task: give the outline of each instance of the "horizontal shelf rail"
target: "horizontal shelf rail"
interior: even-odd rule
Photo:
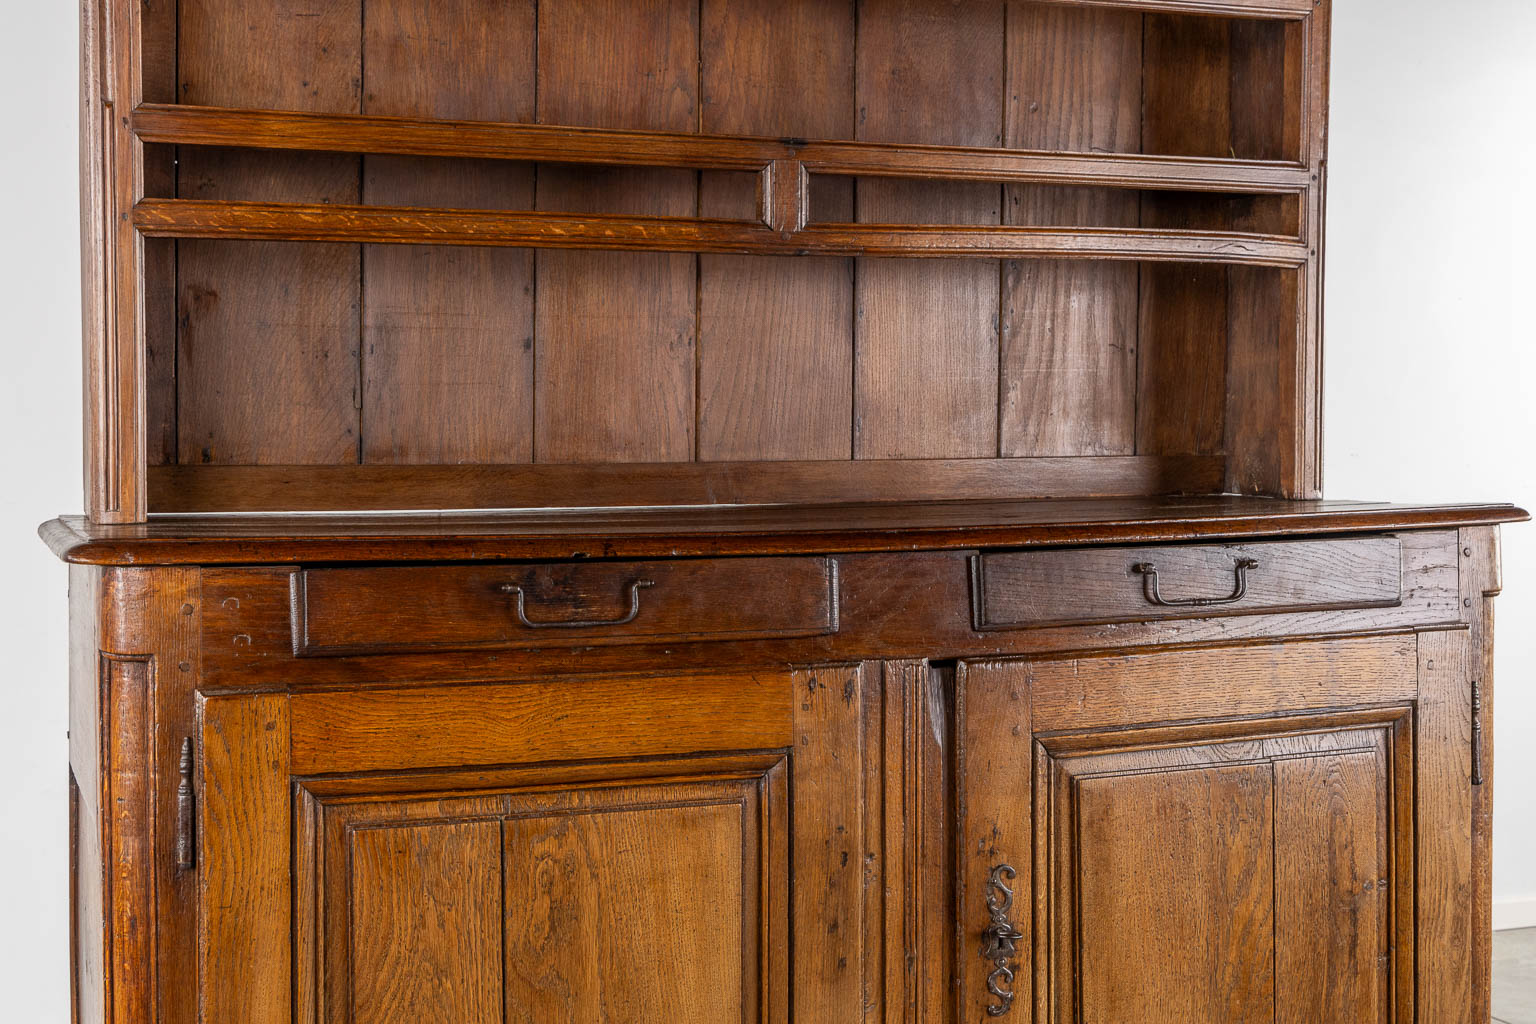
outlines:
[[[1304,192],[1312,182],[1308,168],[1289,162],[1113,154],[1046,153],[1019,150],[727,136],[466,121],[442,121],[368,115],[342,115],[153,104],[137,107],[130,121],[135,134],[147,143],[533,161],[560,163],[761,172],[776,162],[810,174],[1029,183],[1258,194],[1289,194]]]
[[[1033,0],[1033,2],[1063,6],[1135,9],[1164,13],[1186,13],[1235,17],[1298,20],[1311,15],[1319,0]]]
[[[485,246],[738,254],[845,256],[1098,259],[1221,263],[1294,268],[1308,262],[1306,244],[1281,236],[1227,232],[1130,228],[1089,228],[848,224],[820,224],[798,230],[780,230],[747,221],[660,217],[187,200],[146,199],[134,207],[133,224],[149,237]]]

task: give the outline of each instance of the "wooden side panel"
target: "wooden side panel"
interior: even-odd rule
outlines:
[[[472,821],[363,829],[350,833],[352,955],[351,959],[352,1019],[356,1024],[413,1024],[424,1021],[451,1021],[457,1024],[502,1024],[502,868],[501,827],[497,822]]]
[[[856,331],[854,456],[861,459],[994,457],[998,452],[997,418],[999,270],[995,262],[864,259],[858,265],[855,298]],[[858,18],[857,90],[859,140],[983,146],[1001,145],[1004,49],[1003,5],[970,0],[949,4],[905,4],[887,0],[860,0]],[[999,224],[1001,191],[998,185],[962,183],[940,187],[925,182],[860,180],[856,216],[864,224],[910,221],[956,224]]]
[[[1080,950],[1076,966],[1080,977],[1081,1017],[1058,1016],[1056,1020],[1133,1021],[1144,1024],[1268,1024],[1274,1020],[1273,929],[1273,783],[1269,765],[1243,765],[1081,780],[1074,791]]]
[[[201,783],[198,788],[200,829],[199,903],[201,1020],[242,1021],[248,1024],[289,1024],[293,998],[291,975],[292,910],[288,699],[278,694],[249,697],[217,697],[201,699]]]
[[[391,463],[527,462],[532,460],[533,254],[530,250],[429,246],[367,246],[363,248],[362,401],[362,460]],[[507,122],[534,121],[535,10],[532,4],[476,0],[445,0],[426,5],[408,0],[369,0],[363,24],[364,113]],[[533,207],[533,169],[527,164],[509,161],[457,161],[388,156],[364,157],[363,201],[367,204],[525,210]]]
[[[699,263],[698,458],[707,461],[767,459],[847,459],[852,452],[853,264],[852,259],[783,259],[742,256],[702,256]],[[713,133],[820,139],[854,136],[854,6],[851,0],[707,0],[702,6],[702,131]],[[756,176],[705,172],[701,177],[701,216],[756,219]],[[852,220],[852,185],[847,179],[834,179],[818,197],[830,204],[817,209],[818,216],[834,220]]]
[[[1018,260],[1003,263],[1000,381],[1000,454],[1004,456],[1117,455],[1135,451],[1138,265],[1113,262]],[[1005,146],[1030,150],[1133,153],[1140,151],[1142,14],[1135,11],[1010,3],[1007,11],[1008,71]],[[1010,185],[1005,190],[1005,218],[1010,224],[1078,226],[1138,225],[1140,200],[1136,191]]]
[[[357,454],[359,247],[351,245],[188,240],[179,245],[178,459],[183,463],[291,464],[356,462]],[[338,0],[317,6],[292,0],[262,0],[241,6],[238,16],[215,0],[188,0],[180,5],[180,99],[183,103],[351,113],[359,112],[361,69],[359,2]],[[190,148],[182,153],[178,194],[184,198],[356,203],[360,197],[357,156],[267,153]]]
[[[542,251],[536,257],[535,461],[545,462],[686,462],[695,456],[695,359],[697,260],[696,256]],[[697,0],[668,0],[640,7],[621,0],[597,0],[587,4],[541,4],[538,29],[538,119],[540,123],[685,131],[698,131],[699,24]],[[697,174],[688,170],[603,171],[542,166],[538,170],[537,209],[692,217],[697,211]]]
[[[1374,751],[1275,761],[1275,960],[1276,1024],[1352,1024],[1356,1022],[1384,1022],[1391,1008],[1391,863],[1387,840],[1389,783],[1386,764]]]
[[[1472,863],[1476,894],[1473,923],[1474,1016],[1479,1020],[1491,1014],[1492,930],[1492,844],[1495,746],[1494,625],[1495,598],[1503,588],[1499,530],[1495,527],[1459,530],[1461,593],[1471,625],[1469,669],[1477,696],[1474,720],[1480,739],[1472,751],[1473,766],[1481,783],[1473,786]]]
[[[1474,991],[1478,937],[1473,933],[1478,883],[1474,870],[1472,844],[1473,796],[1470,753],[1472,728],[1468,633],[1451,631],[1421,634],[1418,652],[1419,713],[1417,722],[1418,928],[1418,1019],[1472,1024],[1478,1000]]]
[[[122,656],[103,653],[100,660],[102,768],[102,827],[107,838],[101,849],[105,892],[105,947],[108,975],[106,1019],[111,1024],[131,1024],[156,1018],[156,1003],[153,930],[147,926],[147,917],[153,908],[156,870],[154,834],[148,823],[154,821],[155,783],[153,743],[154,729],[153,701],[155,661],[150,655]]]

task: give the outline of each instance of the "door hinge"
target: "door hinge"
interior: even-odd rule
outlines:
[[[195,867],[196,857],[195,824],[195,792],[193,782],[193,740],[189,737],[184,740],[180,756],[178,772],[179,778],[176,796],[177,818],[175,841],[176,866],[181,870],[190,870]]]
[[[1471,782],[1473,786],[1481,786],[1484,782],[1484,748],[1482,713],[1482,697],[1480,680],[1473,679],[1471,685]]]

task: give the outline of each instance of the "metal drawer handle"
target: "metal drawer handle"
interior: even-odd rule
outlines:
[[[1026,937],[1008,919],[1012,907],[1014,891],[1007,883],[1016,877],[1015,869],[1007,864],[999,864],[992,869],[988,878],[986,903],[991,922],[983,933],[981,955],[993,967],[987,978],[987,990],[996,1001],[987,1006],[987,1016],[998,1017],[1010,1012],[1015,996],[1011,988],[1015,975],[1012,960],[1017,952],[1016,942]]]
[[[1159,591],[1158,574],[1154,563],[1148,562],[1132,565],[1132,572],[1144,575],[1144,592],[1148,602],[1155,605],[1170,607],[1210,607],[1238,602],[1245,596],[1247,588],[1247,570],[1260,567],[1258,560],[1246,557],[1237,559],[1234,566],[1235,584],[1233,592],[1225,597],[1170,600],[1162,597]]]
[[[515,596],[515,612],[518,620],[525,627],[531,629],[562,628],[570,629],[621,626],[632,622],[638,617],[640,610],[640,589],[656,585],[651,580],[637,579],[627,584],[629,599],[629,611],[618,618],[590,620],[532,620],[527,615],[524,589],[520,585],[511,583],[501,585],[498,590]]]

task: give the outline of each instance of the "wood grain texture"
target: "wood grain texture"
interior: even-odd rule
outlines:
[[[871,724],[878,726],[878,714],[871,715],[871,702],[879,698],[879,684],[870,685],[860,666],[836,666],[796,672],[795,743],[790,773],[796,819],[817,822],[815,828],[797,828],[791,838],[796,883],[793,894],[791,927],[796,943],[793,971],[793,1019],[826,1017],[857,1022],[870,1017],[872,972],[877,971],[880,930],[868,926],[883,905],[877,864],[880,831],[870,827],[872,814],[878,806],[881,749],[878,730],[871,736]]]
[[[1498,529],[1471,528],[1459,531],[1461,598],[1470,624],[1471,675],[1478,685],[1482,726],[1481,763],[1482,784],[1474,787],[1473,800],[1472,849],[1475,896],[1473,927],[1474,1016],[1489,1012],[1492,965],[1492,836],[1495,781],[1495,731],[1489,724],[1495,721],[1496,693],[1494,674],[1495,598],[1502,590],[1501,536]]]
[[[535,460],[542,462],[666,462],[692,459],[695,449],[696,260],[688,256],[587,254],[540,252],[536,272]],[[674,0],[639,7],[615,0],[540,6],[538,32],[538,119],[541,123],[693,131],[698,129],[698,4]],[[583,172],[540,166],[536,208],[587,213],[618,210],[653,216],[687,216],[697,214],[696,175],[677,171]]]
[[[359,250],[351,245],[220,244],[196,240],[179,246],[178,459],[185,463],[324,463],[357,461]],[[358,3],[332,0],[317,8],[290,0],[264,0],[232,18],[213,0],[192,0],[179,8],[179,100],[190,103],[358,113],[360,100],[361,62]],[[361,199],[357,157],[313,153],[297,157],[220,149],[189,149],[181,157],[178,196],[353,204]]]
[[[1223,462],[1215,456],[1125,456],[1096,458],[1068,457],[1005,461],[993,459],[752,462],[623,464],[419,466],[155,467],[149,475],[159,485],[150,509],[159,513],[314,511],[331,513],[439,509],[547,510],[663,506],[775,505],[799,507],[858,502],[887,502],[893,492],[905,502],[934,502],[965,498],[1028,499],[1210,493],[1222,480]]]
[[[1333,542],[1269,542],[1250,545],[1194,545],[1091,550],[982,553],[973,562],[974,621],[979,629],[1074,622],[1079,623],[1201,617],[1252,612],[1396,605],[1402,600],[1402,542],[1396,537],[1375,537]],[[1243,595],[1237,600],[1203,607],[1154,604],[1148,591],[1167,601],[1224,600],[1238,591],[1238,564],[1245,560],[1257,564],[1242,571]],[[1137,567],[1156,567],[1156,588]]]
[[[915,145],[785,135],[777,139],[717,132],[702,133],[457,120],[449,117],[392,117],[145,103],[132,111],[131,130],[145,143],[560,162],[576,165],[664,167],[753,172],[776,160],[799,162],[814,175],[878,176],[1069,185],[1175,189],[1207,192],[1295,195],[1307,191],[1311,176],[1306,168],[1288,162],[1176,157],[1132,153],[1034,152],[991,147]],[[705,111],[713,105],[791,103],[791,110],[804,109],[796,91],[756,79],[765,91],[783,90],[748,101],[735,84],[716,75],[705,97]],[[738,74],[768,73],[767,63],[784,57],[781,50],[742,52],[738,45]],[[824,5],[816,10],[789,8],[797,17],[822,16],[837,9]],[[805,114],[815,120],[844,116],[833,108]],[[729,38],[712,35],[705,39],[706,54],[716,44],[731,46]],[[825,68],[796,65],[795,76],[827,73]],[[710,6],[705,16],[723,15],[724,7]],[[801,45],[820,48],[826,45],[813,37]],[[719,22],[710,20],[704,26],[711,33]]]
[[[430,1021],[499,1024],[503,1021],[502,962],[502,847],[500,823],[481,821],[363,829],[350,834],[352,949],[350,964],[352,999],[350,1020],[363,1024]]]
[[[1031,696],[1024,665],[1015,663],[962,663],[957,673],[955,766],[956,892],[956,1001],[959,1020],[987,1020],[986,1007],[998,1003],[988,993],[987,980],[995,965],[975,954],[983,942],[982,929],[990,923],[988,881],[994,868],[1005,864],[1014,872],[1009,880],[1016,897],[1009,923],[1023,933],[1013,965],[1015,975],[1010,988],[1019,1013],[1030,1013],[1035,1002],[1033,988],[1035,935],[1033,905],[1037,883],[1044,889],[1046,879],[1035,879],[1033,807],[1025,782],[1033,775]]]
[[[305,655],[357,654],[496,647],[553,647],[822,634],[838,629],[838,579],[833,559],[800,558],[439,567],[318,568],[304,571],[295,582],[295,648]],[[522,599],[505,588],[518,587]],[[572,621],[596,624],[572,627]]]
[[[200,698],[200,741],[199,832],[201,839],[199,878],[199,1006],[203,1020],[243,1020],[253,1024],[289,1024],[292,1010],[291,957],[271,953],[291,948],[292,930],[289,732],[289,700],[279,695]]]
[[[370,246],[363,250],[362,399],[362,462],[400,463],[529,462],[533,454],[533,253],[479,248]],[[371,0],[363,22],[364,110],[371,114],[509,122],[534,121],[536,15],[533,4],[462,0],[423,5],[395,0]],[[440,205],[468,209],[533,209],[533,170],[526,165],[492,161],[452,161],[376,155],[364,158],[363,202],[388,206]]]
[[[760,917],[765,911],[759,873],[768,843],[784,841],[761,821],[756,787],[723,783],[649,795],[633,789],[546,798],[505,823],[506,903],[506,1020],[520,1024],[573,1024],[600,1019],[635,1024],[665,1019],[699,1024],[727,1020],[758,1021],[762,995],[757,960]]]
[[[1477,1003],[1474,921],[1479,880],[1475,877],[1472,849],[1473,788],[1470,783],[1471,712],[1469,635],[1464,630],[1422,634],[1417,647],[1418,713],[1415,742],[1419,761],[1417,774],[1418,892],[1436,894],[1436,899],[1418,902],[1417,937],[1419,958],[1416,1003],[1420,1019],[1444,1020],[1451,1024],[1472,1024]]]
[[[1275,1024],[1362,1024],[1392,1020],[1392,867],[1388,842],[1390,785],[1387,764],[1376,750],[1356,753],[1278,761],[1273,764],[1275,795]]]
[[[1273,784],[1269,765],[1245,765],[1137,775],[1115,779],[1082,779],[1074,786],[1074,836],[1075,864],[1081,946],[1074,968],[1080,975],[1080,1018],[1062,1004],[1053,1020],[1135,1021],[1153,1024],[1269,1024],[1274,1020],[1273,925]]]
[[[851,259],[785,261],[765,257],[701,257],[699,262],[698,457],[706,461],[764,459],[848,459],[852,448],[853,270]],[[854,134],[854,4],[810,0],[734,2],[715,0],[703,6],[701,57],[702,131],[715,134],[817,138],[851,138]],[[755,191],[721,173],[701,177],[700,214],[706,217],[755,217]],[[820,213],[839,221],[853,220],[851,183],[837,181]]]
[[[148,524],[90,524],[82,517],[66,517],[45,523],[40,532],[57,557],[70,563],[248,565],[256,562],[473,560],[484,559],[612,557],[678,557],[725,554],[768,554],[807,550],[806,535],[815,534],[814,550],[825,553],[1093,544],[1125,544],[1394,531],[1426,531],[1423,542],[1404,537],[1405,563],[1426,571],[1424,560],[1447,546],[1443,528],[1526,521],[1529,513],[1510,505],[1417,506],[1378,503],[1221,496],[1019,501],[918,501],[903,503],[832,503],[790,507],[630,509],[502,514],[300,517],[263,516],[161,517]],[[1456,602],[1441,590],[1439,611],[1454,619]]]
[[[1009,261],[1003,265],[1000,371],[1000,455],[1007,456],[1127,454],[1135,450],[1138,267],[1095,263]],[[1007,7],[1008,70],[1005,143],[1011,147],[1051,151],[1136,152],[1140,150],[1142,16],[1133,12],[1012,3]],[[1075,226],[1137,226],[1140,196],[1130,191],[1010,186],[1004,191],[1006,223]]]
[[[518,684],[423,690],[403,689],[356,693],[307,693],[293,696],[292,759],[296,773],[379,770],[684,753],[775,748],[787,745],[791,726],[790,694],[778,675],[765,673],[681,674],[672,678],[597,678],[579,687],[582,698],[603,709],[610,727],[595,733],[586,718],[568,713],[573,692],[568,684],[544,680]]]
[[[861,459],[994,457],[997,453],[997,379],[999,276],[995,264],[948,264],[928,269],[908,261],[864,260],[858,267],[856,282],[854,457]],[[967,0],[943,7],[863,0],[859,4],[857,71],[858,139],[993,147],[1001,144],[1004,48],[1002,5]],[[930,223],[995,225],[1001,223],[1000,189],[993,185],[950,185],[941,190],[916,182],[862,180],[858,187],[856,217],[862,223],[892,223],[911,219],[919,208]]]
[[[1029,668],[1037,730],[1100,728],[1205,717],[1274,714],[1363,703],[1413,700],[1416,646],[1412,637],[1389,636],[1235,648],[1219,653],[1209,651],[1144,654],[1036,663]]]

